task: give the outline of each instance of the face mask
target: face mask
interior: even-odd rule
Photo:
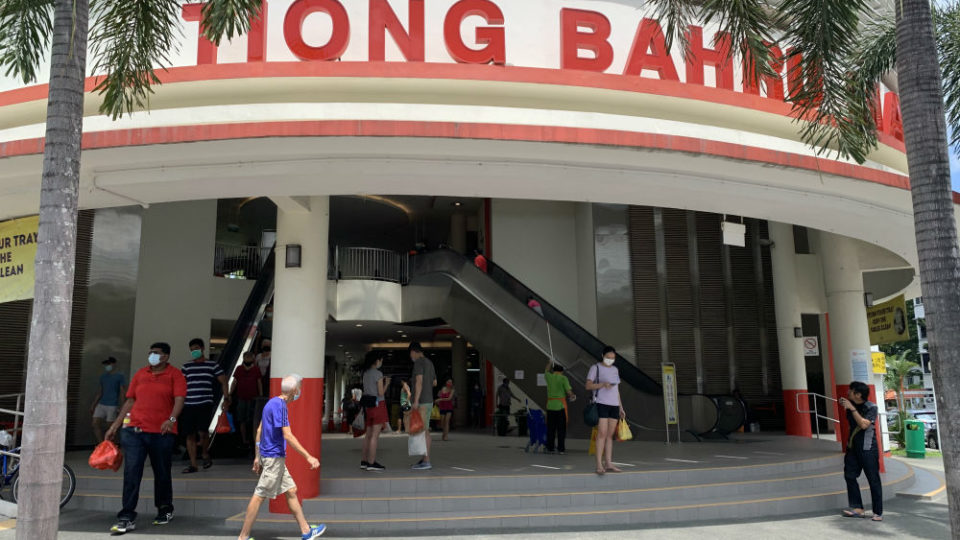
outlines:
[[[613,365],[615,361],[615,358],[608,358],[604,357],[603,360],[603,364],[608,367]]]
[[[104,368],[106,372],[111,372],[113,369],[113,365],[105,365]]]
[[[269,353],[271,352],[271,348],[269,347],[264,347],[263,350],[264,353]]]
[[[301,396],[302,391],[298,391],[297,394],[294,395],[292,399],[292,401],[297,401]]]
[[[200,359],[203,355],[203,351],[198,349],[196,350],[192,350],[191,353],[191,357],[195,360]]]
[[[148,361],[151,366],[156,366],[160,364],[160,361],[161,355],[157,353],[151,353],[148,357]]]
[[[248,367],[253,365],[253,362],[243,362],[243,365]]]
[[[452,388],[453,386],[453,384],[451,383],[447,383],[446,386],[448,388]]]

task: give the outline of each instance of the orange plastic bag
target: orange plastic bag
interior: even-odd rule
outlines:
[[[409,423],[407,427],[407,433],[411,435],[419,433],[425,429],[424,421],[418,409],[413,409],[410,414]]]
[[[216,434],[227,434],[232,432],[232,430],[227,412],[221,412],[218,421],[216,428]]]
[[[88,463],[91,467],[100,470],[110,470],[117,471],[122,466],[123,457],[117,445],[111,441],[105,440],[97,446],[89,458]]]

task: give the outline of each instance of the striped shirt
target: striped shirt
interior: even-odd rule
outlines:
[[[212,404],[214,400],[214,388],[217,383],[217,378],[226,375],[218,363],[206,359],[202,362],[193,361],[184,365],[181,370],[187,381],[187,393],[184,405],[197,405]]]

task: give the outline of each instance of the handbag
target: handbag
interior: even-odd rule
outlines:
[[[435,421],[441,419],[440,408],[436,405],[434,405],[431,412],[431,420]]]
[[[599,423],[599,410],[598,405],[596,402],[596,391],[594,391],[594,400],[583,409],[583,419],[585,424],[589,427],[596,427]],[[599,382],[599,364],[597,364],[597,370],[595,384]]]

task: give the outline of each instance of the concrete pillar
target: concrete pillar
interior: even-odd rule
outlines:
[[[451,215],[449,238],[448,240],[450,248],[462,254],[466,253],[467,233],[467,218],[464,213],[457,211]]]
[[[456,406],[454,414],[455,425],[462,427],[467,426],[467,410],[469,406],[469,393],[467,382],[467,345],[466,340],[462,336],[458,336],[453,339],[452,346],[452,378],[454,382],[454,386],[456,399]]]
[[[783,391],[786,428],[787,435],[811,437],[812,431],[809,413],[799,413],[797,405],[798,400],[797,395],[807,391],[806,369],[802,343],[802,338],[795,337],[793,329],[801,327],[801,313],[797,292],[796,259],[792,225],[769,221],[769,237],[774,244],[771,250],[771,259],[781,379]],[[801,396],[799,400],[802,410],[808,410],[808,400]]]
[[[325,402],[322,423],[321,425],[326,425],[331,429],[337,402],[335,400],[336,369],[333,357],[327,357],[325,360],[325,382],[324,386],[325,390]]]
[[[342,399],[342,380],[340,374],[340,369],[339,364],[335,364],[329,371],[333,380],[332,381],[333,405],[332,412],[328,421],[330,425],[332,421],[332,426],[328,431],[336,432],[339,428],[339,424],[337,423],[338,413]]]
[[[277,251],[271,374],[270,391],[272,396],[279,394],[282,377],[293,372],[303,377],[302,395],[298,401],[289,404],[289,417],[294,434],[309,453],[319,458],[321,449],[321,419],[324,401],[325,325],[327,317],[326,299],[329,219],[329,197],[311,197],[306,208],[278,209],[277,224]],[[301,498],[313,498],[319,494],[320,471],[310,471],[306,462],[297,452],[289,452],[287,459],[287,466],[298,487],[298,493]],[[285,262],[286,247],[292,245],[301,245],[301,267],[287,268]],[[270,501],[271,512],[288,512],[284,498]]]

